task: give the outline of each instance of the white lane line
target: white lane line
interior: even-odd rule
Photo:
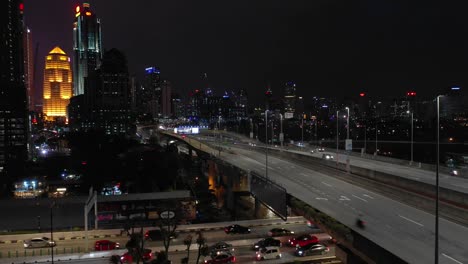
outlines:
[[[338,200],[346,201],[350,201],[350,199],[345,196],[340,196],[340,199]]]
[[[332,187],[332,185],[322,181],[321,183],[329,187]]]
[[[442,254],[443,256],[459,264],[463,264],[463,263],[455,259],[454,258],[447,255],[443,253]]]
[[[300,173],[300,175],[308,177],[306,176],[310,176],[304,173]]]
[[[355,195],[351,195],[354,197],[363,201],[367,203],[368,201],[362,198]]]
[[[367,194],[363,194],[364,197],[367,197],[371,199],[373,199],[375,198]]]
[[[397,215],[400,217],[404,219],[420,226],[424,226],[424,225],[420,223],[405,217],[400,215]]]
[[[316,200],[329,200],[326,198],[320,197],[316,197]]]

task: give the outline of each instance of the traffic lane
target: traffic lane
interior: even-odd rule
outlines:
[[[349,156],[350,164],[359,167],[386,173],[400,177],[422,182],[432,185],[434,185],[436,176],[434,171],[425,170],[413,167],[389,163],[352,156]],[[464,193],[468,193],[468,180],[463,178],[451,176],[447,174],[440,173],[439,176],[440,182],[440,186],[449,189],[458,191]],[[322,158],[322,153],[331,153],[336,158],[336,153],[330,152],[321,152],[315,153],[303,152],[295,150],[289,150],[287,151],[311,155],[318,158]],[[338,156],[338,162],[346,165],[346,154],[340,154]]]
[[[433,245],[425,243],[428,240],[434,240],[432,231],[429,225],[429,229],[423,230],[415,229],[414,222],[408,221],[409,217],[405,217],[405,215],[414,215],[414,211],[424,215],[425,213],[416,209],[398,203],[385,197],[379,195],[379,200],[384,199],[385,201],[383,206],[381,202],[370,208],[368,214],[380,219],[379,221],[391,227],[395,223],[399,228],[399,230],[392,230],[388,231],[383,234],[380,228],[371,233],[370,230],[362,231],[369,233],[368,236],[375,237],[377,240],[382,234],[387,238],[382,243],[389,244],[390,248],[398,244],[403,240],[409,239],[412,241],[411,244],[415,248],[412,252],[420,250],[422,252],[419,252],[422,256],[427,255],[427,248],[433,248]],[[442,240],[456,236],[456,241],[444,249],[446,251],[451,253],[450,257],[454,255],[462,259],[466,259],[462,251],[457,250],[460,248],[466,247],[466,242],[461,239],[466,232],[466,228],[459,226],[445,220],[445,224],[452,226],[456,225],[456,229],[450,228],[453,232],[446,237],[441,239]],[[350,214],[344,214],[343,210],[336,211],[334,210],[327,210],[329,205],[330,207],[337,203],[333,201],[333,205],[327,202],[328,206],[323,206],[319,203],[317,208],[322,210],[332,216],[337,217],[337,212],[339,212],[340,219],[346,218],[345,223],[352,227],[356,218],[356,216],[349,218]],[[348,189],[351,185],[340,181],[331,177],[322,174],[317,176],[321,179],[326,179],[329,181],[340,182],[342,193],[344,189],[341,187],[346,186]],[[288,169],[287,173],[281,171],[281,175],[276,180],[284,179],[288,175],[299,174],[299,170],[292,174],[290,169]],[[418,215],[415,219],[425,219],[428,221],[434,217],[428,214],[427,214],[424,216]],[[283,167],[290,167],[285,164],[289,163],[281,160],[274,161],[275,157],[271,157],[273,164],[283,162]],[[316,201],[311,201],[309,195],[301,198],[304,199],[312,204],[316,204]],[[300,188],[296,193],[301,194],[307,191],[302,188],[303,184],[300,184]],[[389,215],[389,212],[401,212],[401,206],[405,209],[401,214]],[[376,209],[380,209],[384,208],[388,209],[381,211],[377,214],[373,213]],[[419,258],[414,260],[424,264],[424,259]],[[242,152],[242,156],[249,156],[243,149],[239,152]],[[251,155],[250,158],[258,159],[258,155]],[[357,188],[361,191],[367,191],[353,185],[353,188]],[[402,234],[400,238],[394,234],[398,232]],[[279,168],[273,168],[271,176],[275,174],[274,170]],[[307,168],[301,168],[300,171],[307,170]],[[411,252],[407,252],[407,255],[412,256]],[[370,206],[366,203],[365,208]],[[387,241],[391,241],[391,243],[384,243]],[[291,192],[289,187],[287,191]],[[350,208],[346,208],[348,212]],[[442,244],[440,248],[444,248]],[[444,234],[440,233],[442,237]]]
[[[285,228],[293,231],[298,234],[311,233],[313,230],[309,228],[306,224],[289,224],[285,225],[277,225],[257,227],[251,227],[251,234],[226,234],[223,230],[204,231],[202,232],[209,243],[215,243],[221,241],[231,240],[243,238],[259,238],[267,237],[268,231],[273,228]],[[28,256],[32,254],[38,255],[42,250],[43,254],[47,253],[49,248],[42,248],[26,249],[23,247],[23,243],[16,243],[12,244],[0,244],[0,252],[7,256],[9,250],[11,254],[15,255],[17,250],[19,255],[24,255],[25,250]],[[54,252],[63,253],[65,248],[65,252],[70,253],[72,248],[74,252],[77,252],[79,247],[81,252],[83,252],[86,245],[86,239],[77,239],[75,240],[59,240],[56,247],[54,247]],[[196,232],[191,232],[189,233],[180,233],[179,236],[171,241],[171,245],[182,245],[185,237],[189,234],[194,238],[198,237]],[[111,241],[120,243],[121,248],[125,248],[125,245],[129,238],[125,237],[108,238]],[[149,247],[163,246],[163,241],[146,241],[145,244]],[[95,242],[103,238],[90,238],[88,244],[90,249],[93,249]]]
[[[428,253],[424,251],[425,246],[420,241],[429,241],[428,246],[433,248],[433,244],[431,243],[434,239],[432,228],[433,226],[433,216],[408,206],[398,203],[396,208],[393,206],[396,202],[385,197],[376,194],[359,197],[353,193],[362,192],[362,188],[351,185],[347,196],[334,196],[340,198],[337,203],[342,203],[352,209],[359,208],[365,215],[378,216],[374,219],[378,219],[375,224],[371,219],[367,229],[362,232],[367,233],[371,227],[384,225],[388,235],[386,237],[393,236],[397,233],[402,235],[402,237],[408,236],[412,238],[414,246],[420,244],[414,248],[420,251],[421,254]],[[467,252],[462,248],[466,247],[466,243],[458,232],[460,229],[447,228],[447,232],[443,233],[441,230],[440,237],[441,241],[451,237],[450,246],[445,248],[441,243],[441,252],[450,257],[454,256],[465,260],[467,256],[459,255],[459,253]],[[466,228],[452,223],[448,221],[442,220],[440,226],[447,225],[455,225],[460,228],[466,234]],[[343,184],[343,182],[334,178],[330,178],[330,183],[334,184]],[[371,201],[375,197],[379,198],[380,204],[374,205],[375,201]],[[282,171],[282,175],[291,175],[290,169],[287,171]],[[460,239],[453,244],[453,237],[457,237]],[[322,188],[333,187],[331,184],[327,184]],[[395,224],[389,224],[388,217],[392,217],[390,222]],[[389,212],[397,212],[394,214],[389,214]],[[326,175],[321,175],[321,180]],[[427,225],[430,229],[424,229]],[[407,230],[412,230],[408,234]],[[315,178],[309,177],[309,180]],[[321,181],[322,185],[325,182]],[[414,212],[418,213],[415,216]],[[390,201],[394,203],[387,203]],[[382,203],[386,205],[381,206]],[[287,167],[285,164],[283,167]],[[320,185],[319,183],[314,185]],[[380,228],[378,231],[380,234]]]

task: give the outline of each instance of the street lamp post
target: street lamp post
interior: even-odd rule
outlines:
[[[268,110],[265,110],[265,175],[268,180]]]
[[[303,145],[304,139],[304,116],[302,116],[301,121],[302,119],[301,124],[301,146],[304,147],[304,143]]]
[[[440,99],[441,95],[438,95],[436,99],[437,107],[437,134],[436,155],[436,204],[435,209],[436,213],[435,220],[435,264],[438,264],[439,260],[439,162],[440,156],[439,158],[440,152]]]
[[[349,119],[350,111],[349,107],[346,107],[347,113],[347,139],[349,139]]]
[[[375,155],[379,154],[378,153],[378,129],[377,122],[376,120],[375,131]]]
[[[413,153],[414,147],[413,149],[414,139],[413,141],[414,133],[414,125],[413,112],[411,111],[406,112],[410,114],[411,114],[411,152],[410,165],[414,164],[413,163]]]
[[[336,114],[336,153],[337,159],[338,161],[338,157],[339,141],[339,125],[338,121],[339,117],[339,112],[337,109]]]
[[[53,243],[54,239],[53,241],[53,208],[55,205],[55,201],[53,201],[50,207],[50,233],[51,237],[50,241]],[[52,243],[51,252],[51,263],[53,264],[54,262],[54,248]]]
[[[280,114],[280,140],[281,148],[283,148],[284,135],[283,132],[283,116],[284,115]]]
[[[366,145],[367,141],[367,125],[364,125],[364,154],[367,153],[367,149]]]

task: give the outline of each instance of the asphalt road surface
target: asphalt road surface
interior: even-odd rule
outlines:
[[[282,160],[269,155],[268,174],[270,178],[286,188],[289,193],[333,217],[410,263],[434,263],[434,246],[435,242],[434,219],[433,215],[395,201],[383,196],[339,180],[332,177],[298,165],[292,162]],[[440,218],[439,229],[440,263],[455,264],[468,263],[468,228]],[[265,174],[265,156],[253,151],[230,145],[228,150],[221,152],[221,159],[246,170],[254,170],[260,173]],[[365,230],[358,229],[353,225],[361,213],[368,224]]]

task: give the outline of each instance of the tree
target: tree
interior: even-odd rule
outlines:
[[[199,260],[201,255],[205,255],[205,251],[207,251],[206,239],[201,231],[199,231],[197,232],[198,238],[197,236],[196,242],[198,246],[198,251],[197,262],[195,263],[199,263]]]
[[[163,243],[166,257],[168,258],[169,254],[168,255],[171,240],[176,236],[176,232],[175,231],[177,227],[177,222],[175,217],[171,217],[173,218],[161,219],[162,220],[158,223],[162,234]]]
[[[137,233],[133,232],[133,228],[132,230],[132,234],[130,236],[130,240],[126,243],[126,247],[128,251],[128,253],[132,256],[132,260],[137,262],[136,263],[138,264],[143,260],[144,248],[143,227],[141,227],[140,232]]]
[[[190,248],[192,244],[192,240],[193,240],[191,235],[189,234],[184,240],[183,242],[185,246],[186,244],[187,250],[186,248],[187,252],[187,257],[183,259],[182,258],[182,263],[186,263],[185,264],[189,263],[190,252]]]

